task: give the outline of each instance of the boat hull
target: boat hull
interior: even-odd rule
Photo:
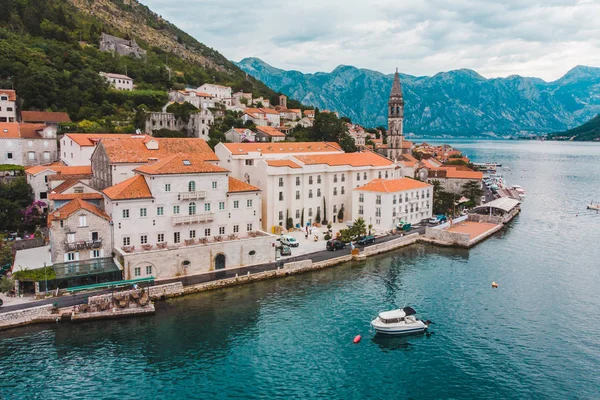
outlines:
[[[587,208],[589,209],[596,210],[600,210],[600,205],[588,205]]]
[[[377,333],[385,335],[400,335],[420,333],[426,331],[429,326],[420,320],[410,323],[403,323],[403,322],[387,324],[383,323],[377,318],[371,322],[371,326],[374,328]]]
[[[426,326],[422,328],[406,329],[398,330],[385,330],[374,328],[377,334],[388,335],[393,336],[406,335],[422,333],[426,331],[427,330],[427,326]]]

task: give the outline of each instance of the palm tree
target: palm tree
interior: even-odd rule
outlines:
[[[481,183],[478,181],[469,181],[462,185],[462,194],[466,197],[475,205],[480,202],[478,200],[482,197],[483,191],[481,188]]]
[[[358,218],[358,219],[354,221],[352,228],[352,233],[354,237],[362,236],[366,235],[367,229],[365,222],[363,218]]]

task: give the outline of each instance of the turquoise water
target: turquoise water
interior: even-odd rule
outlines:
[[[512,169],[502,172],[510,184],[521,184],[528,191],[522,213],[503,231],[469,251],[417,245],[359,263],[351,263],[323,271],[202,294],[160,303],[155,317],[82,324],[24,328],[0,334],[0,398],[96,398],[119,399],[236,398],[409,398],[598,399],[600,394],[600,266],[600,214],[584,210],[592,199],[600,201],[600,146],[588,144],[498,141],[453,142],[475,161],[499,161]],[[422,318],[434,320],[433,335],[386,339],[373,336],[368,323],[377,312],[405,304],[415,307]],[[364,336],[360,345],[351,344],[356,334]],[[499,289],[491,290],[491,281],[499,282]]]

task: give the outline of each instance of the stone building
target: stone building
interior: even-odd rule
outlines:
[[[118,90],[122,90],[129,91],[133,90],[133,79],[125,75],[120,74],[100,72],[99,74],[106,79],[106,80],[114,89]]]
[[[404,103],[402,90],[400,81],[398,71],[396,70],[388,103],[388,125],[387,142],[388,146],[386,150],[388,159],[389,158],[396,161],[403,152],[403,145],[402,147],[403,135]]]
[[[0,122],[0,162],[4,164],[13,164],[25,166],[29,166],[52,163],[58,159],[56,136],[56,127],[40,124],[35,124]]]
[[[13,90],[4,89],[0,89],[0,122],[17,122],[16,92]]]
[[[106,258],[111,258],[112,248],[112,240],[110,218],[103,210],[81,199],[77,198],[50,213],[48,218],[51,254],[52,263],[73,263],[75,268],[78,262],[94,261]]]
[[[200,109],[214,108],[217,101],[213,95],[207,93],[201,92],[195,89],[186,89],[184,90],[173,90],[169,91],[168,98],[170,102],[176,102],[180,103],[187,102]]]
[[[122,56],[131,56],[139,58],[145,58],[147,54],[146,50],[140,48],[134,39],[129,40],[120,38],[102,32],[99,46],[101,51],[105,52],[109,52],[116,53]]]
[[[155,130],[166,129],[186,132],[187,136],[193,138],[199,138],[208,141],[211,124],[214,124],[214,117],[211,111],[203,108],[196,112],[190,114],[187,123],[180,118],[176,118],[173,113],[165,112],[147,112],[146,116],[145,133],[151,135]]]
[[[79,179],[87,179],[88,183],[91,178],[91,166],[81,166],[71,167],[60,164],[51,164],[49,165],[41,165],[31,167],[25,170],[27,182],[32,188],[35,201],[41,201],[49,205],[48,196],[52,189],[61,184],[66,180]]]
[[[228,142],[236,143],[255,142],[256,140],[256,133],[246,128],[235,128],[233,127],[225,133],[225,137]]]
[[[271,126],[256,126],[256,135],[255,142],[277,142],[282,141],[286,139],[286,135],[277,129]]]

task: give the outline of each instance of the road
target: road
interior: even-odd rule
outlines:
[[[184,286],[188,286],[212,281],[222,279],[231,278],[240,275],[253,274],[273,270],[285,263],[306,260],[310,259],[314,262],[319,262],[349,254],[351,251],[349,246],[345,249],[334,251],[323,250],[295,257],[288,257],[281,259],[276,262],[245,267],[235,268],[219,271],[158,281],[158,284],[162,284],[173,283],[181,281]],[[101,290],[35,301],[8,306],[0,307],[0,313],[30,308],[44,305],[57,303],[58,307],[71,307],[75,305],[86,303],[88,297],[101,294],[112,293],[110,289]],[[396,236],[385,236],[387,237],[378,238],[374,244],[384,243],[391,240],[399,238]],[[422,236],[425,232],[425,227],[418,226],[412,229],[409,234],[418,233]]]

